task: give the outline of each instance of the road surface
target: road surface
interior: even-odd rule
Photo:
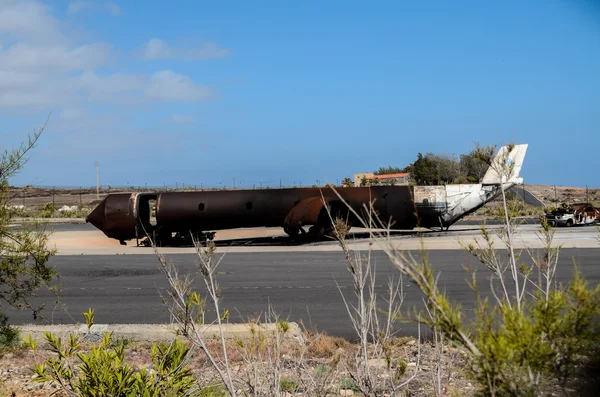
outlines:
[[[303,323],[308,327],[334,335],[353,338],[354,334],[340,292],[353,303],[352,281],[345,265],[343,254],[339,251],[321,252],[251,252],[226,254],[218,269],[218,277],[222,294],[222,307],[229,310],[231,322],[240,322],[256,316],[265,311],[270,303],[284,319]],[[69,255],[52,257],[51,262],[60,274],[60,304],[56,305],[51,294],[42,292],[35,302],[46,302],[45,320],[54,323],[75,323],[84,321],[81,313],[91,307],[95,309],[97,323],[161,323],[170,321],[168,310],[161,301],[160,294],[167,295],[167,283],[159,268],[157,259],[152,255]],[[462,266],[468,264],[478,267],[480,284],[489,296],[489,287],[483,276],[489,274],[467,253],[460,250],[436,250],[429,252],[429,259],[436,271],[441,272],[439,283],[451,299],[463,304],[465,316],[469,314],[474,298],[465,281],[467,274]],[[600,248],[577,249],[563,249],[557,275],[559,281],[567,280],[572,274],[574,259],[592,286],[600,282]],[[389,278],[400,276],[383,252],[377,250],[373,255],[373,262],[376,266],[376,282],[378,294],[384,292]],[[404,279],[404,311],[421,306],[421,295],[413,284]],[[195,271],[195,256],[191,254],[176,254],[168,256],[179,269],[181,276]],[[10,310],[10,322],[16,324],[33,323],[30,313]],[[402,324],[398,329],[399,334],[416,334],[416,327],[411,324]],[[199,273],[195,273],[194,286],[206,297]],[[214,312],[207,310],[208,321],[214,319]]]

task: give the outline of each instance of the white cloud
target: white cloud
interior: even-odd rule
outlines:
[[[229,55],[229,50],[221,48],[216,44],[212,42],[204,42],[201,46],[194,48],[177,48],[169,45],[163,40],[156,38],[152,38],[147,43],[143,51],[142,58],[146,60],[152,60],[178,58],[190,60],[224,58]]]
[[[94,68],[105,66],[110,63],[114,54],[111,44],[101,43],[93,43],[71,48],[63,45],[32,46],[27,44],[18,43],[0,52],[0,68],[5,70],[9,69],[13,70],[24,71],[38,70],[47,72],[53,70],[67,71],[96,69]]]
[[[196,122],[196,120],[194,117],[187,115],[177,114],[173,114],[171,120],[173,123],[180,124],[191,124]]]
[[[95,12],[108,12],[115,16],[120,15],[120,9],[119,5],[113,2],[108,2],[100,3],[93,1],[74,1],[69,3],[67,10],[67,12],[73,14],[88,10]]]
[[[20,72],[12,70],[0,70],[0,90],[4,91],[12,89],[21,89],[30,87],[38,85],[43,81],[43,77],[39,74],[35,73]]]
[[[145,90],[145,94],[150,98],[167,101],[200,101],[209,98],[212,94],[211,89],[206,86],[195,84],[189,77],[178,74],[170,70],[163,70],[153,74],[150,79],[150,83]]]
[[[59,118],[62,120],[77,120],[81,119],[88,114],[87,113],[87,112],[81,109],[73,108],[64,108],[60,113]]]
[[[34,43],[61,42],[65,41],[65,38],[60,31],[59,26],[59,21],[49,13],[49,9],[43,4],[37,1],[19,0],[0,0],[0,33],[6,34],[10,37],[17,40],[27,40]]]
[[[104,77],[96,75],[94,72],[86,72],[79,77],[80,87],[87,90],[92,93],[103,94],[110,94],[142,90],[147,83],[147,79],[141,76],[128,74],[114,74]]]
[[[160,71],[153,74],[119,73],[106,72],[106,67],[116,66],[117,53],[111,44],[100,42],[76,43],[65,39],[73,36],[62,28],[60,21],[50,13],[50,9],[37,1],[23,0],[0,0],[0,35],[11,38],[0,51],[0,108],[19,108],[35,110],[46,110],[50,108],[60,113],[61,109],[77,107],[92,102],[99,102],[117,106],[162,101],[198,101],[206,99],[212,94],[207,86],[197,84],[187,77],[168,70]],[[77,12],[98,4],[87,2],[71,2],[71,12]],[[104,73],[98,73],[101,67]]]

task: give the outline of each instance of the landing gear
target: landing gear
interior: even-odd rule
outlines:
[[[332,206],[329,214],[325,208],[321,211],[316,224],[309,229],[309,234],[318,240],[326,238],[329,239],[337,239],[336,227],[339,229],[338,232],[345,236],[347,235],[352,226],[352,222],[348,210],[340,206]]]
[[[286,226],[284,227],[284,231],[291,239],[295,239],[301,236],[303,236],[307,233],[302,226]]]

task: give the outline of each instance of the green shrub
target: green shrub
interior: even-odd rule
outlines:
[[[342,390],[351,390],[355,392],[361,391],[357,383],[354,379],[347,377],[343,377],[345,378],[340,379],[339,385],[339,389]]]
[[[40,217],[45,218],[49,218],[53,216],[57,209],[56,208],[54,204],[50,202],[48,202],[40,209],[39,214],[40,212]]]
[[[315,376],[319,376],[324,375],[327,371],[327,367],[323,364],[318,364],[315,368]]]
[[[228,395],[226,389],[222,387],[224,386],[209,386],[199,391],[196,396],[199,397],[227,397]]]
[[[8,324],[8,319],[6,315],[0,312],[0,349],[8,349],[12,348],[16,346],[20,343],[20,333],[18,329]]]
[[[286,321],[279,320],[278,322],[277,320],[277,327],[279,331],[285,334],[289,329],[289,323]]]
[[[404,375],[405,374],[408,367],[408,365],[406,361],[402,359],[398,359],[396,365],[396,375],[398,378]]]
[[[290,378],[288,378],[283,377],[280,381],[280,390],[283,392],[293,393],[297,392],[299,388],[298,381],[294,379]]]
[[[124,341],[115,344],[112,340],[112,333],[105,333],[101,342],[92,348],[89,353],[80,352],[80,343],[76,336],[72,334],[66,342],[47,331],[45,338],[53,354],[47,356],[42,364],[35,364],[33,381],[42,382],[56,381],[68,394],[83,397],[111,396],[118,397],[142,396],[149,397],[190,395],[196,380],[186,364],[189,348],[177,339],[170,343],[154,343],[151,348],[152,364],[151,368],[134,368],[124,361],[125,345]],[[28,344],[35,351],[38,346],[29,338]],[[220,395],[215,393],[206,395]]]
[[[573,280],[566,286],[553,291],[547,296],[538,293],[525,300],[521,310],[515,305],[502,304],[490,308],[485,301],[480,303],[475,322],[474,342],[481,354],[473,358],[469,374],[480,386],[483,395],[536,395],[542,391],[544,387],[553,386],[564,388],[576,387],[578,382],[577,371],[597,358],[597,348],[600,343],[599,323],[600,309],[600,285],[591,290],[576,270]]]

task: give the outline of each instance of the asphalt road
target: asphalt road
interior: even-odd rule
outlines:
[[[354,335],[340,291],[354,303],[352,282],[341,252],[286,252],[280,253],[259,253],[227,254],[219,266],[218,278],[222,294],[222,307],[230,311],[230,321],[237,322],[245,320],[265,311],[269,303],[284,318],[294,321],[301,321],[309,328],[352,339]],[[34,303],[46,302],[45,319],[36,323],[78,323],[83,321],[82,313],[90,307],[95,309],[97,323],[160,323],[169,321],[169,314],[159,295],[167,293],[167,282],[159,269],[157,259],[151,255],[86,255],[80,256],[58,256],[50,259],[60,274],[60,305],[55,305],[53,296],[47,292],[40,292]],[[471,264],[478,267],[479,285],[489,297],[489,282],[485,281],[486,271],[469,254],[459,250],[441,250],[429,252],[429,260],[437,271],[441,271],[439,285],[444,288],[451,299],[461,303],[466,316],[473,306],[474,297],[465,282],[467,275],[462,265]],[[593,286],[600,281],[600,249],[563,249],[558,268],[558,280],[563,281],[572,276],[573,259]],[[385,292],[389,277],[398,277],[399,273],[393,267],[383,252],[375,252],[372,257],[377,269],[376,290],[380,293]],[[421,306],[421,295],[413,284],[404,279],[404,311]],[[195,255],[180,254],[168,256],[184,275],[194,271]],[[31,313],[10,310],[10,322],[16,324],[33,323]],[[400,324],[399,334],[416,334],[415,324]],[[194,283],[203,297],[206,291],[197,272]],[[207,320],[214,320],[214,312],[207,310]]]
[[[542,207],[544,206],[543,202],[538,199],[538,198],[525,188],[521,186],[516,186],[509,190],[513,192],[522,200],[528,205],[538,207]]]

